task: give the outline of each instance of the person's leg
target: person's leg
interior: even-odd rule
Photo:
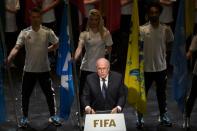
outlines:
[[[153,81],[153,77],[154,73],[150,72],[145,72],[144,75],[145,84],[145,88],[146,96],[148,95],[148,92],[152,85]],[[139,112],[137,112],[137,122],[136,124],[137,128],[140,128],[138,129],[143,128],[144,125],[143,114]]]
[[[38,72],[37,77],[39,81],[39,83],[44,94],[46,98],[50,114],[49,122],[55,125],[56,126],[60,126],[61,124],[60,117],[56,115],[55,97],[55,93],[53,87],[52,89],[51,82],[50,73],[48,72],[42,72],[44,73],[39,73]]]
[[[167,110],[166,105],[167,107],[166,100],[166,90],[167,76],[167,72],[165,69],[164,71],[158,72],[157,73],[155,77],[156,85],[157,86],[156,91],[158,102],[160,113],[159,119],[157,120],[161,123],[160,124],[167,126],[172,126],[172,124],[167,114]]]
[[[22,110],[23,116],[20,121],[19,127],[26,128],[28,124],[28,112],[29,100],[31,95],[36,82],[35,74],[27,72],[25,72],[23,73],[22,86]]]
[[[145,72],[144,75],[145,84],[145,88],[146,96],[148,96],[148,92],[152,85],[154,78],[153,80],[154,76],[153,78],[154,74],[153,72]]]
[[[156,93],[158,101],[159,108],[160,114],[164,114],[167,110],[166,109],[166,104],[167,106],[166,101],[166,88],[167,78],[167,74],[166,69],[165,71],[157,72],[155,77],[156,87],[157,87],[156,89]]]
[[[35,74],[27,72],[25,72],[23,73],[22,84],[22,109],[23,115],[24,117],[28,117],[28,112],[29,100],[31,95],[36,82]]]
[[[197,75],[194,75],[192,81],[192,86],[190,92],[190,93],[186,102],[186,116],[189,117],[190,117],[191,113],[193,109],[194,105],[197,95],[196,90],[197,92]]]
[[[196,92],[197,90],[196,86],[197,88],[197,75],[194,75],[192,81],[192,86],[190,90],[190,93],[186,101],[185,110],[183,117],[183,128],[189,129],[190,127],[190,118],[194,105],[197,95]]]
[[[37,77],[42,90],[46,98],[50,114],[50,116],[54,116],[56,112],[55,101],[55,96],[54,98],[55,94],[53,87],[52,89],[51,82],[50,73],[48,72],[45,72],[37,74]]]

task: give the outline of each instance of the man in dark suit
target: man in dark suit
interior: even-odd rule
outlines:
[[[113,71],[110,71],[110,64],[108,60],[104,58],[101,58],[97,60],[96,65],[97,73],[93,73],[89,75],[88,76],[86,80],[83,92],[81,99],[82,99],[82,103],[84,107],[85,113],[90,114],[95,114],[96,112],[110,110],[111,113],[116,113],[121,112],[125,104],[126,96],[125,89],[122,78],[121,74],[118,73]]]

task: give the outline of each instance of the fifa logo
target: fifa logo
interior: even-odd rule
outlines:
[[[93,123],[93,127],[116,127],[116,124],[114,119],[105,119],[103,120],[94,120]]]

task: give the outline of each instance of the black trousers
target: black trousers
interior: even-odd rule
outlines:
[[[194,105],[197,95],[197,75],[194,75],[192,81],[192,86],[190,92],[190,93],[186,102],[186,116],[189,117],[190,117],[191,113],[193,109]]]
[[[44,94],[46,98],[49,109],[50,115],[51,116],[55,115],[56,110],[55,103],[55,97],[54,99],[55,94],[54,90],[51,86],[51,80],[49,72],[35,73],[29,72],[25,72],[23,73],[22,88],[22,107],[23,115],[26,117],[28,117],[28,109],[30,97],[34,88],[36,82],[40,82],[39,83]]]
[[[81,98],[85,84],[86,78],[89,74],[93,73],[94,72],[86,71],[81,70],[80,75],[80,81],[79,94],[80,110],[81,116],[83,116],[84,112],[84,107],[82,103]]]
[[[145,83],[145,87],[146,95],[148,95],[148,92],[154,81],[156,84],[156,92],[159,108],[160,114],[162,114],[166,112],[166,90],[167,76],[167,72],[165,69],[164,71],[154,72],[146,72],[144,73]]]

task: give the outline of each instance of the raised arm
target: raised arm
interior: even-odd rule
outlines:
[[[121,6],[123,6],[129,4],[133,2],[133,0],[121,0]]]
[[[172,4],[173,2],[170,0],[160,0],[160,4],[167,5],[167,6]]]
[[[58,43],[54,44],[53,44],[48,47],[48,52],[54,51],[59,47],[58,44]]]
[[[93,4],[99,2],[101,0],[84,0],[84,4]]]
[[[10,12],[11,13],[15,13],[13,14],[17,13],[17,12],[20,8],[19,0],[17,0],[14,6],[10,6],[6,5],[6,11]]]
[[[42,11],[43,14],[47,12],[52,9],[59,4],[60,0],[53,0],[50,4],[43,8]]]

